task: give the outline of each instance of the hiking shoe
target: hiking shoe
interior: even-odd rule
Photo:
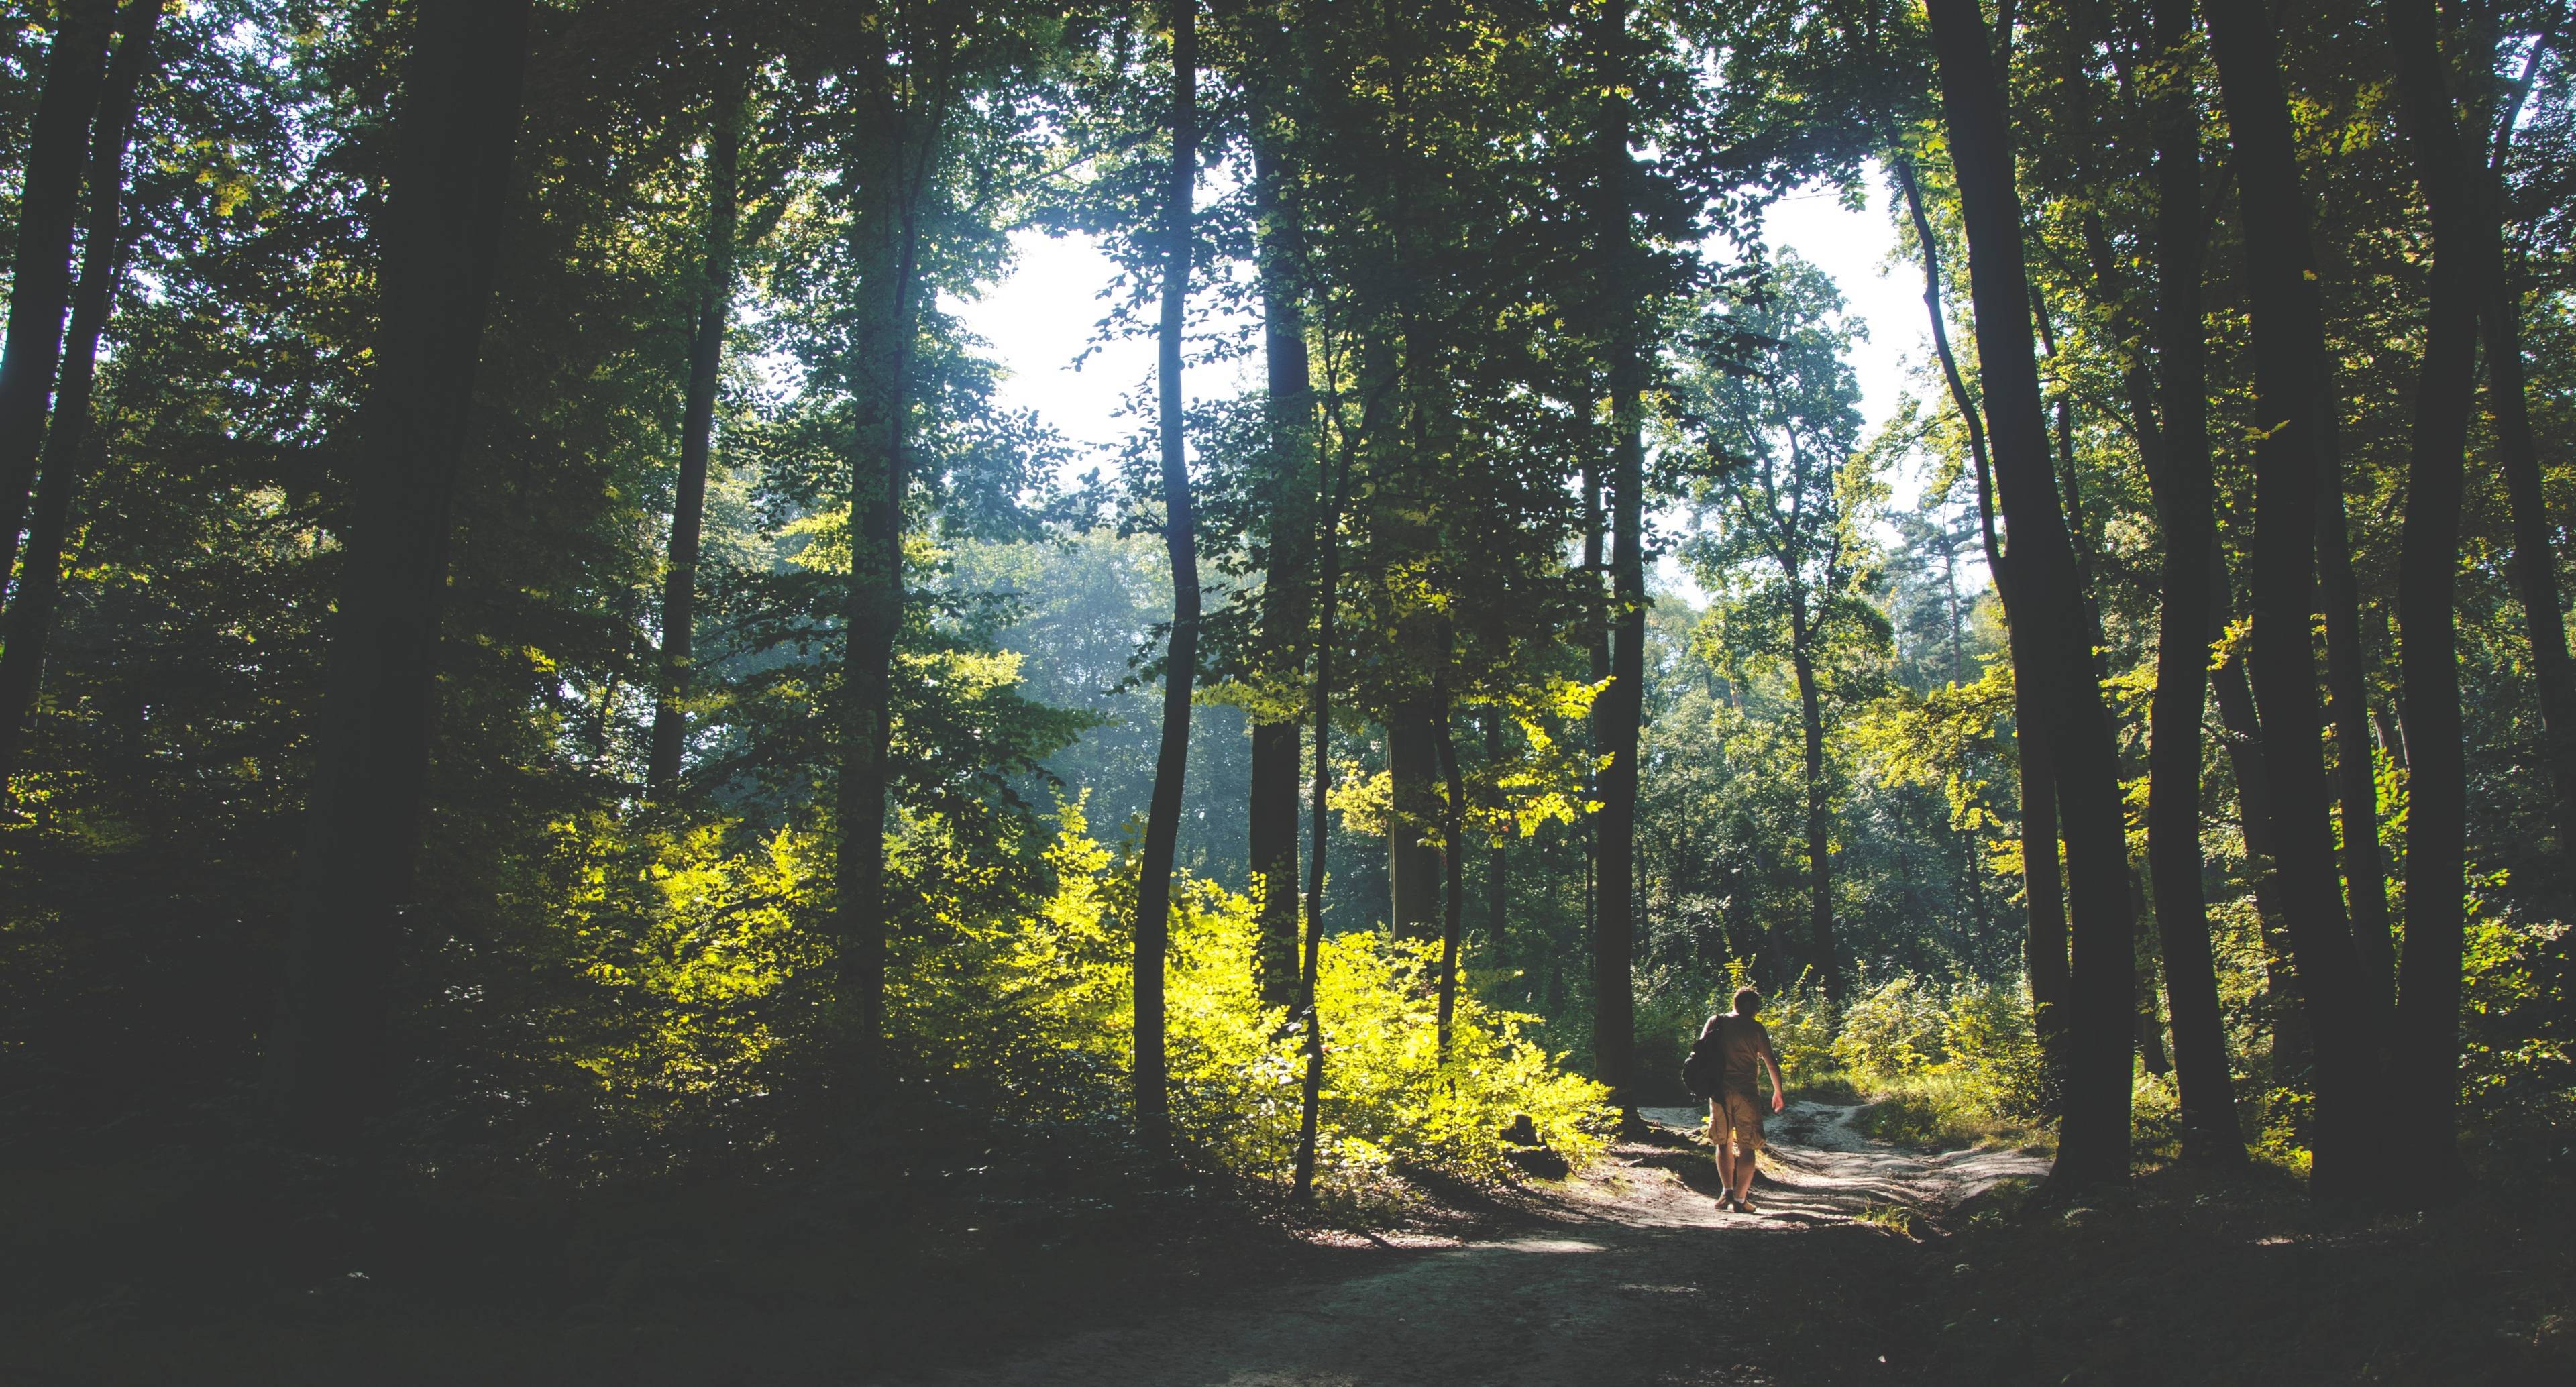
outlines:
[[[1745,1196],[1737,1198],[1731,1201],[1735,1212],[1750,1214],[1759,1213],[1754,1201],[1748,1192]]]

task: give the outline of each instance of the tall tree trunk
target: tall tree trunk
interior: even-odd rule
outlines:
[[[126,152],[162,6],[157,0],[134,0],[119,14],[120,39],[107,73],[88,169],[87,235],[65,356],[48,432],[27,546],[0,638],[0,796],[4,796],[30,735],[29,720],[39,694],[45,654],[56,619],[71,512],[91,443],[97,349],[123,273],[126,242],[121,214]]]
[[[1313,674],[1312,785],[1309,801],[1311,850],[1307,864],[1305,919],[1298,1011],[1304,1038],[1300,1133],[1294,1159],[1293,1191],[1300,1203],[1312,1200],[1325,1048],[1318,1002],[1323,895],[1327,878],[1329,798],[1332,783],[1330,745],[1333,653],[1337,639],[1341,553],[1340,527],[1353,468],[1354,438],[1345,424],[1327,482],[1317,529],[1317,619],[1315,624]]]
[[[2068,1051],[2061,1142],[2055,1177],[2073,1186],[2124,1179],[2127,1171],[2134,965],[2129,874],[2116,745],[2096,679],[2071,544],[2057,494],[2031,343],[2032,321],[2003,90],[1991,63],[1988,35],[1977,0],[1932,0],[1928,7],[1969,248],[1972,294],[1995,474],[2008,530],[2017,684],[2028,685],[2055,769],[2065,839],[2073,930]]]
[[[2157,194],[2157,343],[2164,372],[2154,484],[2164,541],[2156,677],[2150,712],[2148,847],[2159,949],[2163,959],[2183,1132],[2183,1159],[2191,1164],[2241,1165],[2245,1153],[2235,1108],[2203,886],[2201,831],[2202,718],[2207,705],[2212,564],[2217,560],[2206,417],[2205,345],[2201,293],[2206,237],[2199,149],[2199,113],[2190,93],[2192,0],[2157,0],[2154,19],[2161,70],[2155,117]]]
[[[1312,614],[1311,498],[1314,492],[1314,404],[1306,332],[1301,211],[1296,195],[1297,173],[1273,111],[1259,110],[1251,118],[1256,225],[1266,361],[1269,507],[1267,565],[1261,601],[1261,645],[1283,679],[1291,674]],[[1248,811],[1250,863],[1261,911],[1261,983],[1265,1003],[1284,1007],[1294,1004],[1298,982],[1298,787],[1301,752],[1299,718],[1292,716],[1254,724]]]
[[[1601,776],[1594,940],[1594,1073],[1624,1112],[1633,1112],[1634,1005],[1633,979],[1635,831],[1642,704],[1644,617],[1642,470],[1643,306],[1623,297],[1613,308],[1608,361],[1611,402],[1612,601],[1609,685],[1598,698],[1596,725],[1608,763]],[[1633,200],[1630,113],[1623,96],[1607,97],[1599,136],[1601,254],[1612,271],[1609,292],[1630,295],[1635,252],[1629,221]],[[1614,72],[1625,74],[1629,15],[1627,0],[1610,0],[1601,19],[1605,61]]]
[[[684,703],[690,691],[697,575],[716,398],[733,293],[743,82],[736,61],[728,53],[716,105],[708,163],[710,205],[697,318],[690,343],[679,468],[676,478],[661,616],[662,640],[647,772],[648,794],[667,797],[678,784],[686,734]]]
[[[1839,1008],[1844,996],[1833,918],[1829,812],[1825,768],[1825,745],[1820,694],[1811,644],[1813,634],[1802,617],[1797,620],[1791,659],[1800,698],[1803,750],[1804,825],[1809,872],[1811,948],[1829,1000]]]
[[[2428,318],[2411,447],[2399,587],[2400,638],[2412,757],[2406,859],[2407,921],[2393,1053],[2410,1111],[2396,1136],[2423,1181],[2407,1194],[2438,1197],[2459,1164],[2456,1124],[2464,930],[2466,785],[2454,615],[2466,442],[2474,402],[2476,318],[2481,265],[2494,238],[2480,235],[2467,173],[2470,162],[2455,123],[2433,0],[2392,0],[2386,13],[2405,124],[2434,235]]]
[[[1607,568],[1600,458],[1587,455],[1583,467],[1585,525],[1582,557],[1586,597],[1599,597],[1600,575]],[[1598,873],[1601,829],[1597,816],[1587,815],[1582,820],[1583,871],[1581,905],[1585,941],[1592,941],[1598,928]],[[1611,620],[1605,602],[1600,619],[1586,631],[1587,678],[1593,686],[1601,686],[1610,676],[1609,628]],[[1586,713],[1584,733],[1594,760],[1603,746],[1602,709],[1598,696]],[[1599,773],[1588,758],[1583,773],[1583,789],[1586,801],[1597,801],[1600,793]],[[1586,400],[1582,407],[1588,412],[1597,401]]]
[[[1438,934],[1440,913],[1440,853],[1425,841],[1426,833],[1441,820],[1436,783],[1439,755],[1432,732],[1439,715],[1433,699],[1415,698],[1397,705],[1384,719],[1392,795],[1387,830],[1387,867],[1390,928],[1397,939],[1429,939]]]
[[[1159,334],[1159,425],[1166,544],[1173,575],[1174,615],[1166,653],[1162,723],[1145,839],[1134,938],[1135,1103],[1139,1141],[1148,1151],[1159,1152],[1168,1145],[1164,997],[1172,872],[1185,780],[1201,607],[1193,502],[1187,464],[1182,391],[1183,337],[1194,237],[1192,201],[1197,164],[1195,0],[1178,0],[1170,9],[1173,72],[1172,155],[1163,221],[1167,241]]]
[[[1488,851],[1487,922],[1490,947],[1499,952],[1507,947],[1508,882],[1506,849],[1502,838],[1497,836]],[[1487,710],[1484,722],[1485,753],[1489,776],[1498,775],[1504,752],[1502,732],[1503,710],[1498,706]]]
[[[412,896],[429,766],[441,599],[446,582],[451,506],[467,438],[480,342],[499,260],[527,52],[529,0],[422,0],[395,119],[399,152],[381,225],[382,316],[358,454],[373,461],[357,474],[307,804],[307,837],[298,866],[284,960],[282,1007],[265,1049],[266,1100],[295,1140],[329,1146],[355,1146],[395,1089],[388,1032],[390,986]]]
[[[2316,1046],[2313,1193],[2330,1199],[2361,1194],[2375,1175],[2373,1116],[2384,1107],[2377,1018],[2385,1015],[2363,987],[2360,959],[2344,913],[2329,816],[2331,797],[2322,762],[2323,721],[2311,640],[2324,337],[2309,220],[2269,8],[2260,0],[2242,0],[2205,10],[2233,141],[2246,262],[2258,411],[2267,426],[2255,446],[2256,518],[2249,573],[2253,619],[2251,674],[2261,721],[2273,816],[2273,853],[2301,993]]]
[[[862,319],[851,356],[857,411],[850,476],[851,572],[847,594],[845,663],[840,714],[841,762],[836,798],[835,918],[846,1041],[864,1082],[874,1080],[884,1034],[885,987],[891,912],[886,886],[885,828],[891,804],[894,668],[906,607],[903,560],[913,365],[921,275],[919,209],[936,156],[937,114],[923,120],[900,105],[900,81],[883,55],[879,86],[871,96],[881,115],[863,156],[873,165],[852,223],[853,251],[861,266]]]
[[[2034,1025],[2049,1070],[2063,1076],[2068,1060],[2066,1035],[2071,983],[2059,850],[2054,760],[2046,752],[2045,715],[2033,700],[2034,691],[2017,678],[2015,687],[2016,767],[2025,886],[2024,962],[2034,1008]],[[1925,300],[1934,344],[1954,406],[1968,435],[1978,497],[1981,536],[1990,577],[2005,611],[2012,658],[2017,671],[2032,657],[2023,650],[2023,623],[2016,618],[2010,568],[1996,535],[1987,439],[1980,409],[1969,393],[1948,338],[1938,245],[1911,161],[1899,149],[1891,159],[1917,236],[1925,273]]]
[[[2384,1005],[2394,981],[2394,945],[2378,825],[2376,761],[2373,754],[2360,623],[2360,597],[2351,561],[2336,403],[2330,370],[2322,366],[2329,387],[2321,392],[2321,464],[2318,542],[2320,592],[2326,621],[2328,710],[2336,749],[2343,866],[2349,910],[2366,987]]]
[[[1445,685],[1435,695],[1437,721],[1430,731],[1436,739],[1446,792],[1442,824],[1444,839],[1443,855],[1446,874],[1440,971],[1438,981],[1437,1024],[1439,1054],[1445,1060],[1450,1050],[1458,982],[1463,929],[1465,825],[1464,784],[1456,752],[1449,695]]]
[[[72,283],[71,244],[80,208],[83,166],[104,76],[106,50],[115,9],[113,0],[63,0],[46,60],[42,88],[33,117],[20,191],[20,213],[5,344],[0,346],[0,581],[14,569],[61,353],[65,310]]]

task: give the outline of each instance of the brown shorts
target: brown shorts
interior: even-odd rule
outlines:
[[[1759,1094],[1751,1090],[1729,1087],[1715,1103],[1716,1113],[1713,1123],[1712,1140],[1729,1140],[1734,1154],[1738,1158],[1763,1149],[1764,1106]]]

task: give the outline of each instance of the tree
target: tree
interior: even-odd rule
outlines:
[[[1162,1151],[1168,1140],[1162,977],[1167,951],[1173,853],[1185,779],[1201,605],[1194,518],[1182,400],[1183,334],[1195,234],[1191,201],[1198,168],[1196,0],[1178,0],[1169,11],[1172,74],[1170,162],[1163,225],[1167,243],[1158,344],[1159,424],[1165,539],[1173,574],[1173,617],[1165,652],[1162,730],[1143,856],[1135,929],[1135,1103],[1139,1137],[1149,1151]]]
[[[2513,534],[2511,575],[2523,611],[2545,729],[2544,753],[2556,793],[2560,855],[2576,862],[2576,662],[2569,653],[2539,451],[2529,403],[2521,298],[2506,245],[2504,167],[2511,137],[2542,63],[2557,40],[2556,27],[2564,18],[2552,5],[2548,27],[2532,38],[2521,77],[2496,119],[2491,155],[2480,159],[2473,127],[2461,129],[2459,145],[2473,170],[2468,189],[2447,191],[2446,197],[2469,196],[2468,223],[2456,234],[2470,238],[2466,251],[2476,273],[2479,328],[2486,346],[2489,407],[2495,429],[2496,451],[2511,507]],[[2419,24],[2410,7],[2391,19],[2419,38]]]
[[[1612,501],[1611,614],[1608,683],[1596,702],[1594,725],[1606,763],[1600,774],[1593,951],[1595,1076],[1610,1087],[1624,1106],[1633,1107],[1634,1002],[1632,977],[1639,740],[1643,714],[1645,589],[1644,578],[1644,407],[1647,307],[1631,288],[1641,262],[1633,226],[1640,194],[1632,146],[1635,120],[1623,92],[1637,77],[1628,0],[1605,0],[1598,19],[1597,58],[1605,75],[1597,117],[1597,253],[1607,286],[1604,335],[1610,428],[1609,481]]]
[[[2191,0],[2160,0],[2155,9],[2156,335],[2163,375],[2155,449],[2158,516],[2164,541],[2155,684],[2150,716],[2149,851],[2156,921],[2171,1012],[2186,1161],[2225,1166],[2243,1162],[2204,893],[2201,836],[2202,721],[2208,702],[2209,628],[2216,546],[2207,432],[2204,321],[2201,293],[2207,226],[2200,166],[2200,111],[2194,95]]]
[[[1808,957],[1829,997],[1839,1004],[1845,991],[1834,927],[1831,788],[1827,773],[1827,666],[1841,647],[1885,640],[1885,620],[1865,596],[1867,528],[1881,490],[1859,445],[1858,387],[1846,357],[1860,330],[1842,318],[1842,298],[1824,275],[1789,252],[1744,291],[1738,301],[1705,317],[1698,330],[1704,355],[1684,381],[1684,411],[1698,422],[1705,453],[1704,504],[1725,518],[1715,530],[1692,544],[1688,555],[1703,585],[1719,596],[1711,618],[1728,653],[1786,657],[1796,678],[1804,745],[1802,768],[1810,903]]]
[[[660,624],[659,666],[646,783],[649,793],[666,797],[677,786],[687,733],[686,702],[693,649],[700,551],[717,393],[733,303],[745,75],[733,39],[722,41],[706,164],[707,212],[703,274],[689,346],[680,456],[675,486]]]
[[[1252,161],[1265,364],[1267,563],[1262,582],[1261,642],[1274,674],[1291,678],[1312,618],[1314,574],[1309,530],[1316,458],[1315,406],[1307,334],[1302,178],[1289,106],[1297,93],[1302,54],[1292,20],[1255,6],[1247,14],[1247,141]],[[1262,986],[1273,1005],[1292,1006],[1298,992],[1298,783],[1300,779],[1300,720],[1293,705],[1280,716],[1256,720],[1247,820],[1251,864],[1263,908]]]
[[[2020,842],[2025,878],[2024,968],[2030,985],[2037,1036],[2054,1069],[2066,1068],[2065,1035],[2071,993],[2064,894],[2061,880],[2055,763],[2046,746],[2047,715],[2036,700],[2038,689],[2016,682],[2014,690]],[[2016,600],[1997,531],[1987,436],[1981,407],[1970,395],[1948,338],[1938,237],[1929,216],[1910,155],[1894,149],[1891,162],[1924,265],[1926,306],[1937,357],[1955,412],[1966,435],[1975,484],[1979,525],[1988,572],[2005,609],[2016,651],[2029,628],[2010,617]],[[2025,657],[2016,652],[2013,665],[2019,669]]]
[[[144,79],[152,67],[152,43],[162,15],[161,5],[138,0],[119,14],[117,47],[106,74],[87,175],[86,238],[61,375],[45,445],[29,535],[15,591],[0,627],[0,654],[0,795],[4,795],[28,734],[28,718],[40,692],[46,647],[52,635],[60,593],[63,552],[79,482],[95,438],[92,419],[98,348],[124,274],[128,237],[123,218],[126,156]]]
[[[2130,1024],[2134,990],[2133,921],[2116,749],[2094,670],[2075,561],[2056,487],[2030,344],[2031,317],[2003,91],[1993,72],[1987,29],[1975,0],[1933,0],[1928,6],[1968,245],[1981,378],[2006,541],[2015,626],[2027,632],[2028,662],[2016,643],[2015,683],[2030,682],[2054,768],[2065,837],[2072,926],[2069,1047],[2057,1176],[2073,1186],[2126,1179],[2128,1145]]]
[[[2426,1107],[2405,1132],[2412,1196],[2451,1187],[2459,1170],[2456,1131],[2461,974],[2464,951],[2466,772],[2456,654],[2455,597],[2467,433],[2474,402],[2478,295],[2493,242],[2477,224],[2468,172],[2475,164],[2475,147],[2463,146],[2454,118],[2436,12],[2431,0],[2395,0],[2387,29],[2418,180],[2432,223],[2434,256],[2410,461],[2399,605],[2410,758],[2406,878],[2408,909],[2392,1057],[2408,1088]]]
[[[392,1084],[387,995],[419,851],[451,513],[483,328],[497,267],[527,53],[529,0],[425,0],[417,19],[396,120],[401,149],[382,223],[381,320],[362,434],[373,465],[361,475],[346,550],[284,969],[283,1003],[266,1048],[265,1087],[272,1110],[298,1138],[336,1147],[362,1140],[365,1120],[383,1110]]]
[[[2250,569],[2253,630],[2250,663],[2271,803],[2271,849],[2300,987],[2316,1042],[2316,1159],[2311,1189],[2320,1197],[2355,1198],[2367,1188],[2365,1114],[2382,1085],[2376,1008],[2362,986],[2361,964],[2342,905],[2328,816],[2329,795],[2321,759],[2322,725],[2310,639],[2322,410],[2323,327],[2303,180],[2295,150],[2270,14],[2265,5],[2213,5],[2205,11],[2234,145],[2259,413],[2267,429],[2254,447],[2257,513]]]
[[[43,87],[29,134],[5,344],[0,344],[0,580],[13,571],[62,349],[63,317],[71,288],[71,245],[79,210],[84,157],[102,84],[115,0],[65,0],[46,59]]]

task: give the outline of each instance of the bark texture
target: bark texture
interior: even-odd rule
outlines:
[[[1180,0],[1171,9],[1173,81],[1171,159],[1163,218],[1167,242],[1158,339],[1159,428],[1166,545],[1173,576],[1174,615],[1166,649],[1160,738],[1143,851],[1134,937],[1135,1108],[1139,1140],[1149,1152],[1161,1152],[1169,1142],[1164,993],[1172,872],[1185,780],[1202,601],[1197,566],[1193,499],[1187,465],[1183,404],[1183,335],[1195,232],[1192,202],[1198,158],[1197,67],[1194,0]]]
[[[2360,960],[2344,911],[2329,815],[2332,799],[2322,760],[2324,725],[2311,640],[2320,459],[2322,313],[2305,192],[2297,159],[2270,8],[2263,0],[2246,0],[2205,10],[2233,142],[2243,233],[2259,417],[2267,426],[2254,447],[2256,498],[2255,537],[2248,566],[2253,626],[2249,661],[2272,803],[2272,856],[2300,990],[2316,1046],[2313,1192],[2328,1199],[2360,1194],[2371,1178],[2372,1117],[2382,1083],[2375,1009],[2363,985]]]
[[[327,667],[306,833],[291,907],[280,1013],[266,1044],[264,1094],[294,1141],[341,1147],[360,1142],[395,1088],[388,1033],[390,985],[412,898],[430,760],[439,621],[447,565],[452,501],[467,439],[479,347],[499,258],[527,54],[529,0],[422,0],[396,115],[399,155],[382,223],[382,319],[361,430],[362,448]]]
[[[1634,997],[1633,988],[1635,826],[1638,794],[1638,748],[1642,709],[1644,616],[1642,476],[1644,367],[1639,304],[1623,301],[1614,308],[1609,347],[1612,441],[1610,484],[1613,538],[1609,684],[1596,701],[1596,729],[1609,763],[1600,775],[1594,929],[1594,1074],[1623,1110],[1633,1108]],[[1623,273],[1635,260],[1630,218],[1632,167],[1630,116],[1624,97],[1606,99],[1600,139],[1603,255],[1614,270],[1611,292],[1623,292]],[[1610,0],[1601,23],[1612,69],[1623,72],[1629,11],[1625,0]]]
[[[2197,112],[2188,83],[2192,0],[2159,0],[2154,15],[2159,64],[2156,130],[2157,340],[2163,373],[2154,486],[2164,542],[2156,679],[2150,710],[2148,841],[2159,952],[2163,959],[2186,1162],[2215,1165],[2241,1165],[2245,1154],[2235,1109],[2202,881],[2201,819],[2202,717],[2208,702],[2208,624],[2216,550],[2206,419],[2205,351],[2201,291],[2206,246]]]
[[[2015,667],[2053,759],[2065,842],[2072,928],[2067,1055],[2057,1179],[2077,1186],[2126,1178],[2134,992],[2133,917],[2116,748],[2097,682],[2073,549],[2056,487],[2031,342],[2032,319],[2003,89],[1992,63],[1988,33],[1977,0],[1932,0],[1928,8],[1967,237],[1984,400],[2012,576]]]
[[[863,1083],[874,1070],[883,1035],[887,946],[892,914],[887,896],[885,826],[891,805],[895,658],[906,606],[902,551],[908,490],[912,381],[920,290],[920,203],[936,157],[935,120],[921,120],[899,95],[904,85],[884,53],[871,57],[876,86],[862,96],[879,113],[876,127],[854,153],[865,169],[851,231],[853,257],[861,267],[859,317],[850,372],[856,415],[850,467],[851,569],[846,599],[836,824],[834,933],[840,953],[842,1023]]]
[[[1261,645],[1282,679],[1291,676],[1313,613],[1314,406],[1301,269],[1303,254],[1296,170],[1270,113],[1256,110],[1251,119],[1258,262],[1264,323],[1270,512],[1267,524],[1268,554],[1261,601]],[[1299,718],[1254,723],[1247,813],[1251,870],[1261,905],[1261,983],[1266,1004],[1292,1005],[1298,987],[1298,802],[1301,752]]]
[[[682,425],[682,450],[676,479],[663,595],[656,709],[650,737],[647,791],[658,798],[675,790],[681,770],[687,727],[683,705],[688,697],[692,662],[696,591],[706,488],[713,439],[714,413],[733,292],[743,93],[738,75],[729,71],[717,100],[707,166],[710,201],[698,311],[691,338]]]
[[[2455,123],[2433,0],[2393,0],[2386,12],[2405,124],[2434,235],[2427,329],[2411,443],[2399,587],[2401,655],[2412,759],[2405,872],[2408,908],[2393,1057],[2409,1103],[2409,1119],[2396,1134],[2413,1168],[2435,1176],[2413,1193],[2438,1194],[2458,1169],[2457,1114],[2465,888],[2466,773],[2454,618],[2465,455],[2475,387],[2475,349],[2480,238],[2467,171],[2472,165]]]

